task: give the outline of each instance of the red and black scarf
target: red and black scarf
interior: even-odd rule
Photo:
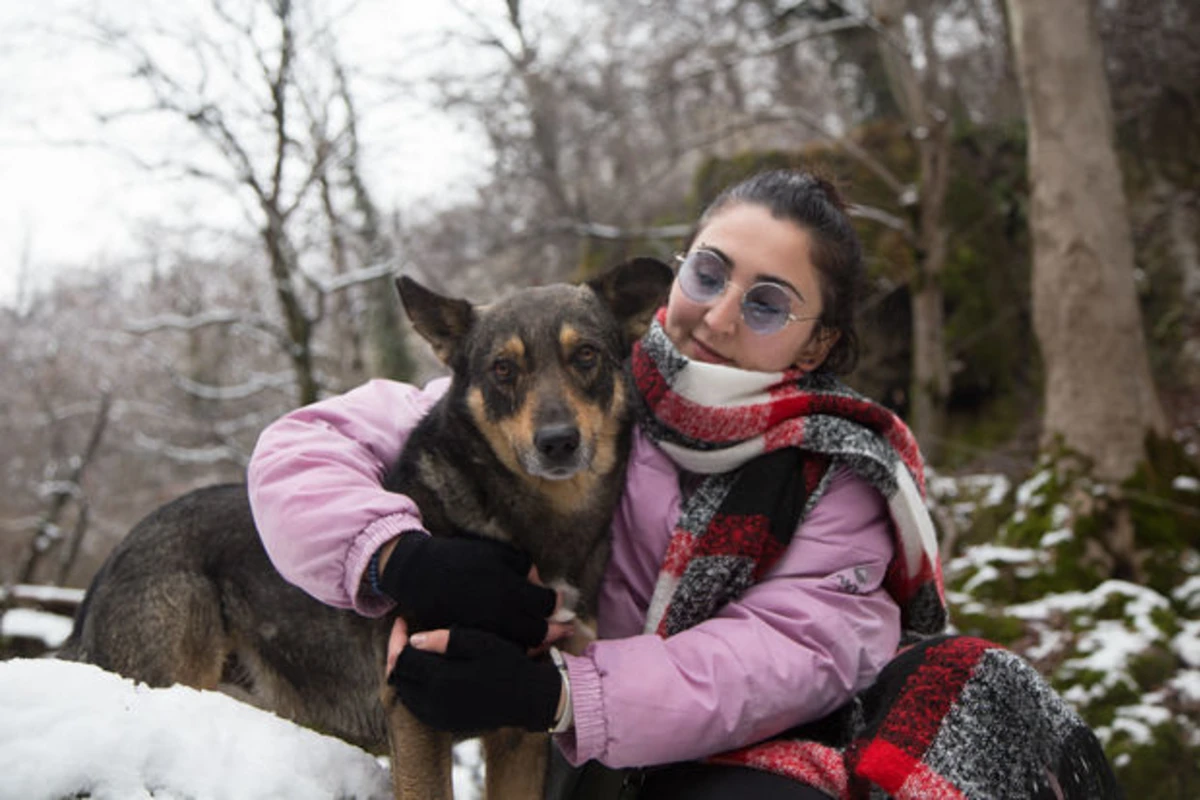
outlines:
[[[897,548],[884,585],[901,606],[904,634],[909,640],[938,633],[945,627],[947,617],[935,533],[924,503],[924,469],[915,439],[899,417],[825,374],[800,372],[762,373],[691,361],[678,352],[665,333],[660,315],[633,351],[632,369],[640,400],[640,422],[644,430],[685,471],[700,478],[686,499],[650,605],[646,630],[669,636],[704,620],[759,579],[785,550],[798,524],[818,502],[835,466],[848,467],[874,485],[887,500],[894,524]]]
[[[713,762],[749,766],[786,775],[845,800],[890,796],[901,800],[1037,798],[1115,798],[1121,795],[1096,737],[1030,665],[996,644],[969,637],[940,636],[948,621],[936,540],[924,501],[923,465],[912,433],[895,415],[824,374],[760,373],[691,361],[679,353],[664,332],[663,311],[633,352],[632,367],[640,401],[640,425],[683,470],[698,476],[684,502],[648,612],[646,631],[669,637],[703,621],[754,584],[784,552],[800,522],[818,502],[835,466],[847,467],[876,487],[888,501],[897,545],[884,585],[900,605],[905,647],[867,690],[830,716],[766,742],[714,757]]]

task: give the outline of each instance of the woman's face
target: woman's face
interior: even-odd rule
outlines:
[[[728,265],[728,283],[722,294],[706,304],[693,301],[682,291],[678,277],[671,288],[667,306],[666,332],[679,351],[690,359],[756,371],[777,372],[795,366],[809,372],[821,364],[839,336],[836,332],[820,328],[815,319],[822,311],[819,275],[810,258],[809,232],[792,222],[775,218],[766,207],[751,203],[736,203],[717,212],[698,233],[690,250],[709,249],[721,254]],[[774,333],[760,334],[748,328],[741,314],[742,293],[761,280],[782,285],[791,304],[791,313],[801,320],[792,321]]]

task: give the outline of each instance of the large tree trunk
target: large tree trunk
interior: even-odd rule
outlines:
[[[1045,372],[1044,442],[1060,439],[1068,447],[1094,460],[1096,477],[1118,481],[1130,476],[1145,455],[1144,442],[1147,431],[1164,432],[1165,421],[1150,374],[1140,312],[1135,295],[1132,239],[1127,206],[1114,147],[1112,114],[1100,43],[1090,0],[1008,0],[1017,68],[1021,80],[1029,129],[1029,166],[1032,191],[1031,225],[1033,237],[1033,303],[1035,330],[1041,346]]]

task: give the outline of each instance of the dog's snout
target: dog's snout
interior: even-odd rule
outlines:
[[[566,461],[574,457],[579,448],[581,440],[580,432],[574,425],[564,424],[545,425],[538,429],[534,437],[534,443],[539,452],[547,459],[553,462],[561,462]]]

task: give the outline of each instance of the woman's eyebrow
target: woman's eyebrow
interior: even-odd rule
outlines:
[[[771,283],[792,291],[802,303],[806,302],[805,298],[798,288],[788,281],[777,276],[764,274],[758,274],[753,281],[756,283]]]
[[[727,267],[731,268],[735,265],[733,259],[717,247],[701,242],[698,249],[702,249],[713,253],[719,257]]]
[[[792,291],[802,303],[806,302],[804,295],[798,288],[788,281],[778,276],[760,273],[754,277],[752,284],[762,282],[775,284]],[[734,260],[721,250],[715,246],[701,242],[698,249],[703,249],[713,253],[719,257],[728,268],[732,269],[735,265]]]

